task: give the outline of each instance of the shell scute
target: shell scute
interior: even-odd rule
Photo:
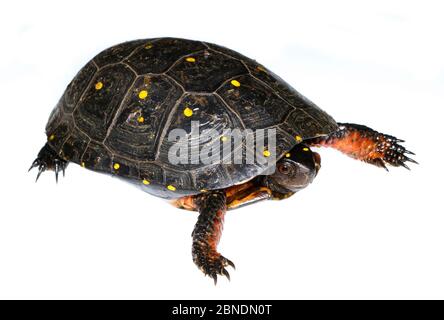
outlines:
[[[150,73],[158,74],[166,71],[180,58],[185,55],[205,49],[205,46],[200,42],[181,39],[169,38],[163,38],[151,42],[150,46],[142,46],[134,51],[134,53],[124,61],[126,63],[132,67],[139,75]]]
[[[163,76],[148,75],[139,77],[128,91],[129,93],[121,105],[115,121],[104,143],[115,153],[139,161],[154,161],[156,157],[158,142],[161,137],[160,133],[165,125],[169,114],[177,101],[183,93],[180,87],[169,81],[167,77]],[[146,91],[146,97],[140,99],[140,92]]]
[[[107,135],[107,131],[110,126],[119,107],[135,77],[134,73],[124,65],[118,64],[105,67],[95,74],[94,84],[100,81],[104,86],[98,90],[94,85],[87,88],[85,94],[79,102],[73,114],[76,125],[92,139],[98,141],[103,141]]]
[[[185,59],[181,60],[168,71],[168,74],[178,81],[185,89],[186,91],[199,92],[213,92],[227,80],[235,76],[248,73],[248,71],[240,61],[215,52],[210,50],[206,50],[193,55],[194,62],[191,63]]]

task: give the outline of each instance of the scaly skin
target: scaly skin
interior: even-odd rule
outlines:
[[[230,279],[230,275],[226,269],[227,265],[234,268],[234,264],[217,251],[217,247],[222,233],[224,216],[228,209],[235,209],[245,205],[264,200],[271,199],[279,200],[293,195],[293,191],[285,195],[273,192],[267,187],[261,184],[262,179],[257,180],[250,181],[240,185],[236,185],[226,189],[210,191],[194,196],[186,196],[172,201],[173,205],[179,208],[194,211],[199,211],[199,217],[192,234],[193,239],[192,250],[193,261],[205,275],[208,275],[213,278],[216,285],[218,275],[223,275]]]
[[[217,250],[217,246],[221,236],[223,225],[224,216],[226,211],[226,195],[224,190],[219,191],[211,191],[197,196],[196,200],[196,204],[199,209],[199,217],[192,234],[193,239],[192,250],[193,261],[205,275],[208,275],[214,279],[215,285],[217,282],[217,275],[223,275],[230,279],[230,275],[224,267],[231,266],[234,268],[234,264],[229,260],[221,255]]]
[[[414,154],[398,143],[405,142],[392,136],[380,133],[368,127],[355,124],[339,123],[339,130],[326,137],[315,138],[309,141],[310,145],[315,146],[332,147],[355,159],[369,163],[387,170],[386,165],[396,166],[394,167],[402,166],[409,169],[405,162],[417,163],[416,161],[406,156],[406,154]]]

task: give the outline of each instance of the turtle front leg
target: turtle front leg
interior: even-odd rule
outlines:
[[[64,176],[65,174],[65,170],[68,164],[68,162],[59,157],[55,151],[47,144],[45,144],[38,154],[37,158],[33,162],[31,166],[28,171],[32,170],[34,167],[38,167],[38,173],[36,178],[36,182],[37,182],[42,172],[49,170],[53,170],[55,173],[56,183],[58,180],[58,175],[61,170]]]
[[[219,242],[222,233],[224,216],[227,210],[226,201],[226,196],[225,191],[221,190],[212,191],[195,196],[195,202],[199,212],[199,217],[192,234],[193,239],[192,250],[193,261],[205,275],[208,275],[214,279],[215,285],[217,282],[217,275],[223,275],[230,279],[229,273],[226,269],[227,266],[232,266],[234,269],[234,264],[229,260],[221,255],[217,250],[217,246]]]
[[[405,155],[415,155],[403,146],[399,144],[405,141],[392,136],[378,132],[368,127],[361,125],[345,123],[338,123],[340,129],[326,137],[315,138],[309,141],[313,146],[320,146],[331,147],[336,149],[355,159],[369,163],[387,170],[386,164],[397,167],[402,166],[409,169],[406,162],[418,163]]]

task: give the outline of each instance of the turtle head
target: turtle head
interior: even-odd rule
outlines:
[[[300,143],[282,157],[276,164],[276,169],[274,173],[266,177],[267,185],[273,190],[284,193],[289,191],[296,192],[304,188],[310,184],[316,176],[321,166],[321,162],[319,154],[311,151],[307,145]]]

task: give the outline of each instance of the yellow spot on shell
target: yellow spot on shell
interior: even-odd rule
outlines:
[[[205,193],[209,191],[205,189],[201,189],[200,192]]]
[[[228,140],[228,137],[224,136],[222,136],[221,139],[222,142],[224,142]]]
[[[150,183],[150,181],[146,179],[143,179],[142,183],[145,185],[149,185]]]
[[[81,162],[81,167],[85,168],[85,162]]]
[[[305,147],[301,150],[305,151],[309,151],[309,148]]]
[[[154,46],[150,43],[149,43],[145,45],[145,49],[150,49]]]
[[[102,89],[104,85],[103,84],[103,83],[99,81],[99,83],[98,81],[95,85],[95,89],[98,90]]]
[[[231,80],[231,84],[236,87],[240,87],[240,85],[241,85],[239,81],[235,80]]]
[[[171,191],[175,191],[176,189],[177,188],[172,185],[168,185],[167,188],[167,189]]]
[[[185,108],[183,112],[186,117],[191,117],[193,114],[193,110],[187,107],[188,108]]]
[[[114,169],[117,170],[120,168],[120,164],[119,163],[115,163],[113,166]]]
[[[139,116],[137,119],[137,120],[139,123],[143,123],[145,119],[144,118],[143,116]]]
[[[187,57],[186,60],[188,62],[194,62],[197,60],[193,57]]]
[[[301,136],[297,135],[296,134],[295,139],[297,142],[301,142],[303,140]]]
[[[265,150],[264,149],[263,154],[265,157],[269,157],[271,154],[269,150]]]
[[[144,99],[146,99],[148,95],[148,91],[146,90],[141,90],[138,95],[139,98],[143,100]]]
[[[53,141],[55,139],[55,135],[53,134],[51,135],[50,135],[48,139],[49,141]]]
[[[286,153],[285,156],[286,157],[288,158],[292,155],[290,153]]]

